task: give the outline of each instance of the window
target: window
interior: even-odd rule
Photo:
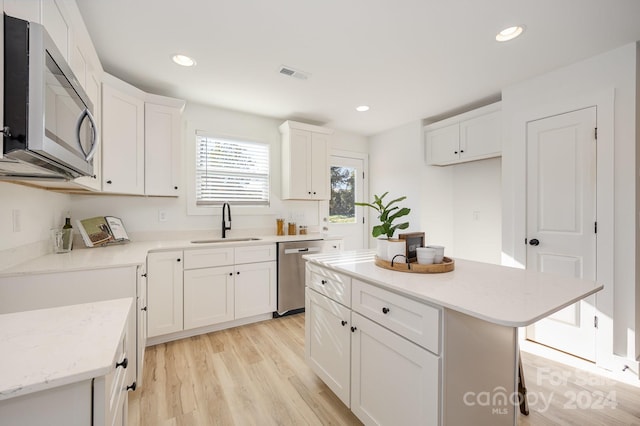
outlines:
[[[196,139],[196,205],[202,206],[211,205],[220,205],[226,201],[234,205],[243,205],[262,206],[269,205],[269,145],[264,143],[221,138],[197,134]]]
[[[329,221],[332,223],[356,223],[355,206],[355,175],[356,169],[349,167],[331,166],[331,197],[329,209]]]

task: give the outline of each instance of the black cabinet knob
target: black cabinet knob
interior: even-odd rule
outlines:
[[[141,307],[141,311],[147,311],[148,309],[148,307],[146,306],[142,308]]]
[[[321,280],[321,284],[323,285],[327,284],[327,281],[325,280]]]
[[[238,271],[235,273],[238,275],[241,273]]]
[[[127,368],[128,364],[128,358],[124,358],[124,360],[122,362],[116,363],[116,368],[121,367],[125,369]]]
[[[181,262],[181,259],[179,258],[177,258],[177,262]]]
[[[454,151],[454,154],[458,154],[458,151]]]
[[[112,181],[111,180],[107,180],[106,183],[108,184],[112,184]]]
[[[347,321],[343,320],[341,322],[342,327],[343,326],[347,325]]]
[[[147,273],[145,273],[141,275],[141,277],[145,277],[146,278],[147,277]]]
[[[135,382],[133,382],[132,385],[126,387],[126,390],[129,391],[135,391],[137,387],[137,383]]]
[[[534,238],[529,241],[529,244],[533,246],[538,246],[539,244],[539,240]]]
[[[177,190],[178,188],[178,186],[174,186],[174,189]]]
[[[316,195],[316,192],[314,190],[313,195]]]
[[[382,308],[382,313],[385,314],[387,314],[390,310],[389,308],[385,307]]]
[[[229,276],[232,276],[234,274],[231,272],[230,271]]]
[[[352,332],[355,332],[357,329],[357,327],[353,326],[350,328]]]
[[[460,153],[464,153],[464,150],[460,150]]]

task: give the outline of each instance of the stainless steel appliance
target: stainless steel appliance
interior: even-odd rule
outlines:
[[[304,311],[305,299],[305,260],[301,257],[306,254],[323,252],[326,243],[323,239],[306,241],[284,242],[278,243],[278,254],[277,258],[278,270],[278,286],[277,311],[274,315],[275,317]]]
[[[70,179],[94,174],[92,160],[98,146],[98,130],[92,114],[93,106],[68,65],[42,25],[4,15],[4,121],[2,151],[3,157],[0,161],[0,177],[28,179]]]

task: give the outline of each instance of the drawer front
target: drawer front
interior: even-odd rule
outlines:
[[[277,256],[277,249],[275,244],[270,244],[268,245],[248,246],[235,248],[235,264],[240,264],[275,261]]]
[[[311,263],[307,261],[306,268],[306,286],[328,297],[333,300],[342,304],[347,307],[351,307],[351,277],[319,266]]]
[[[440,354],[440,338],[441,310],[437,308],[405,297],[353,278],[352,285],[352,309],[370,319],[410,340],[436,354]]]
[[[193,269],[232,265],[234,264],[234,248],[214,248],[210,249],[185,250],[184,255],[184,269]]]

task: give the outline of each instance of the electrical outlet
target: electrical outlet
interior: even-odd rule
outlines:
[[[21,232],[21,211],[17,209],[13,209],[15,210],[12,210],[12,217],[13,231],[14,233]]]
[[[166,210],[158,210],[158,220],[161,222],[166,222],[167,220],[167,214]]]

